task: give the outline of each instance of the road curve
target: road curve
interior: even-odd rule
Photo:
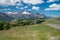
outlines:
[[[60,29],[60,25],[58,24],[45,24],[52,27],[53,27],[57,29]]]

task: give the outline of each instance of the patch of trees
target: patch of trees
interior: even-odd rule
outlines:
[[[21,20],[15,19],[9,22],[0,22],[0,30],[6,30],[11,28],[12,27],[21,26],[25,27],[24,26],[28,25],[39,24],[45,21],[45,19],[27,19]]]
[[[56,18],[59,20],[60,20],[60,18]]]
[[[5,30],[10,29],[10,23],[9,22],[3,23],[5,22],[0,22],[0,30]]]

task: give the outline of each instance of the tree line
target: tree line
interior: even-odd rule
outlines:
[[[15,19],[9,22],[0,22],[0,30],[5,30],[9,29],[13,27],[19,26],[23,26],[24,27],[26,25],[30,25],[37,24],[41,23],[45,21],[45,19],[31,19],[33,20],[28,19],[30,20],[26,19],[21,20]]]

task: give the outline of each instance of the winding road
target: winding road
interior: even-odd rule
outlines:
[[[60,25],[58,24],[45,24],[51,27],[53,27],[57,29],[60,29]]]

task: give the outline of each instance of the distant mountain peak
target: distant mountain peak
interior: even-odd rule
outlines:
[[[23,10],[22,14],[31,14],[31,13],[24,11]]]
[[[46,16],[43,14],[37,13],[33,13],[30,11],[25,11],[24,10],[20,11],[17,15],[17,18],[21,19],[19,18],[26,19],[30,19],[33,18],[31,19],[36,18],[44,18]]]
[[[19,12],[7,12],[5,13],[10,15],[11,14],[17,14]]]

